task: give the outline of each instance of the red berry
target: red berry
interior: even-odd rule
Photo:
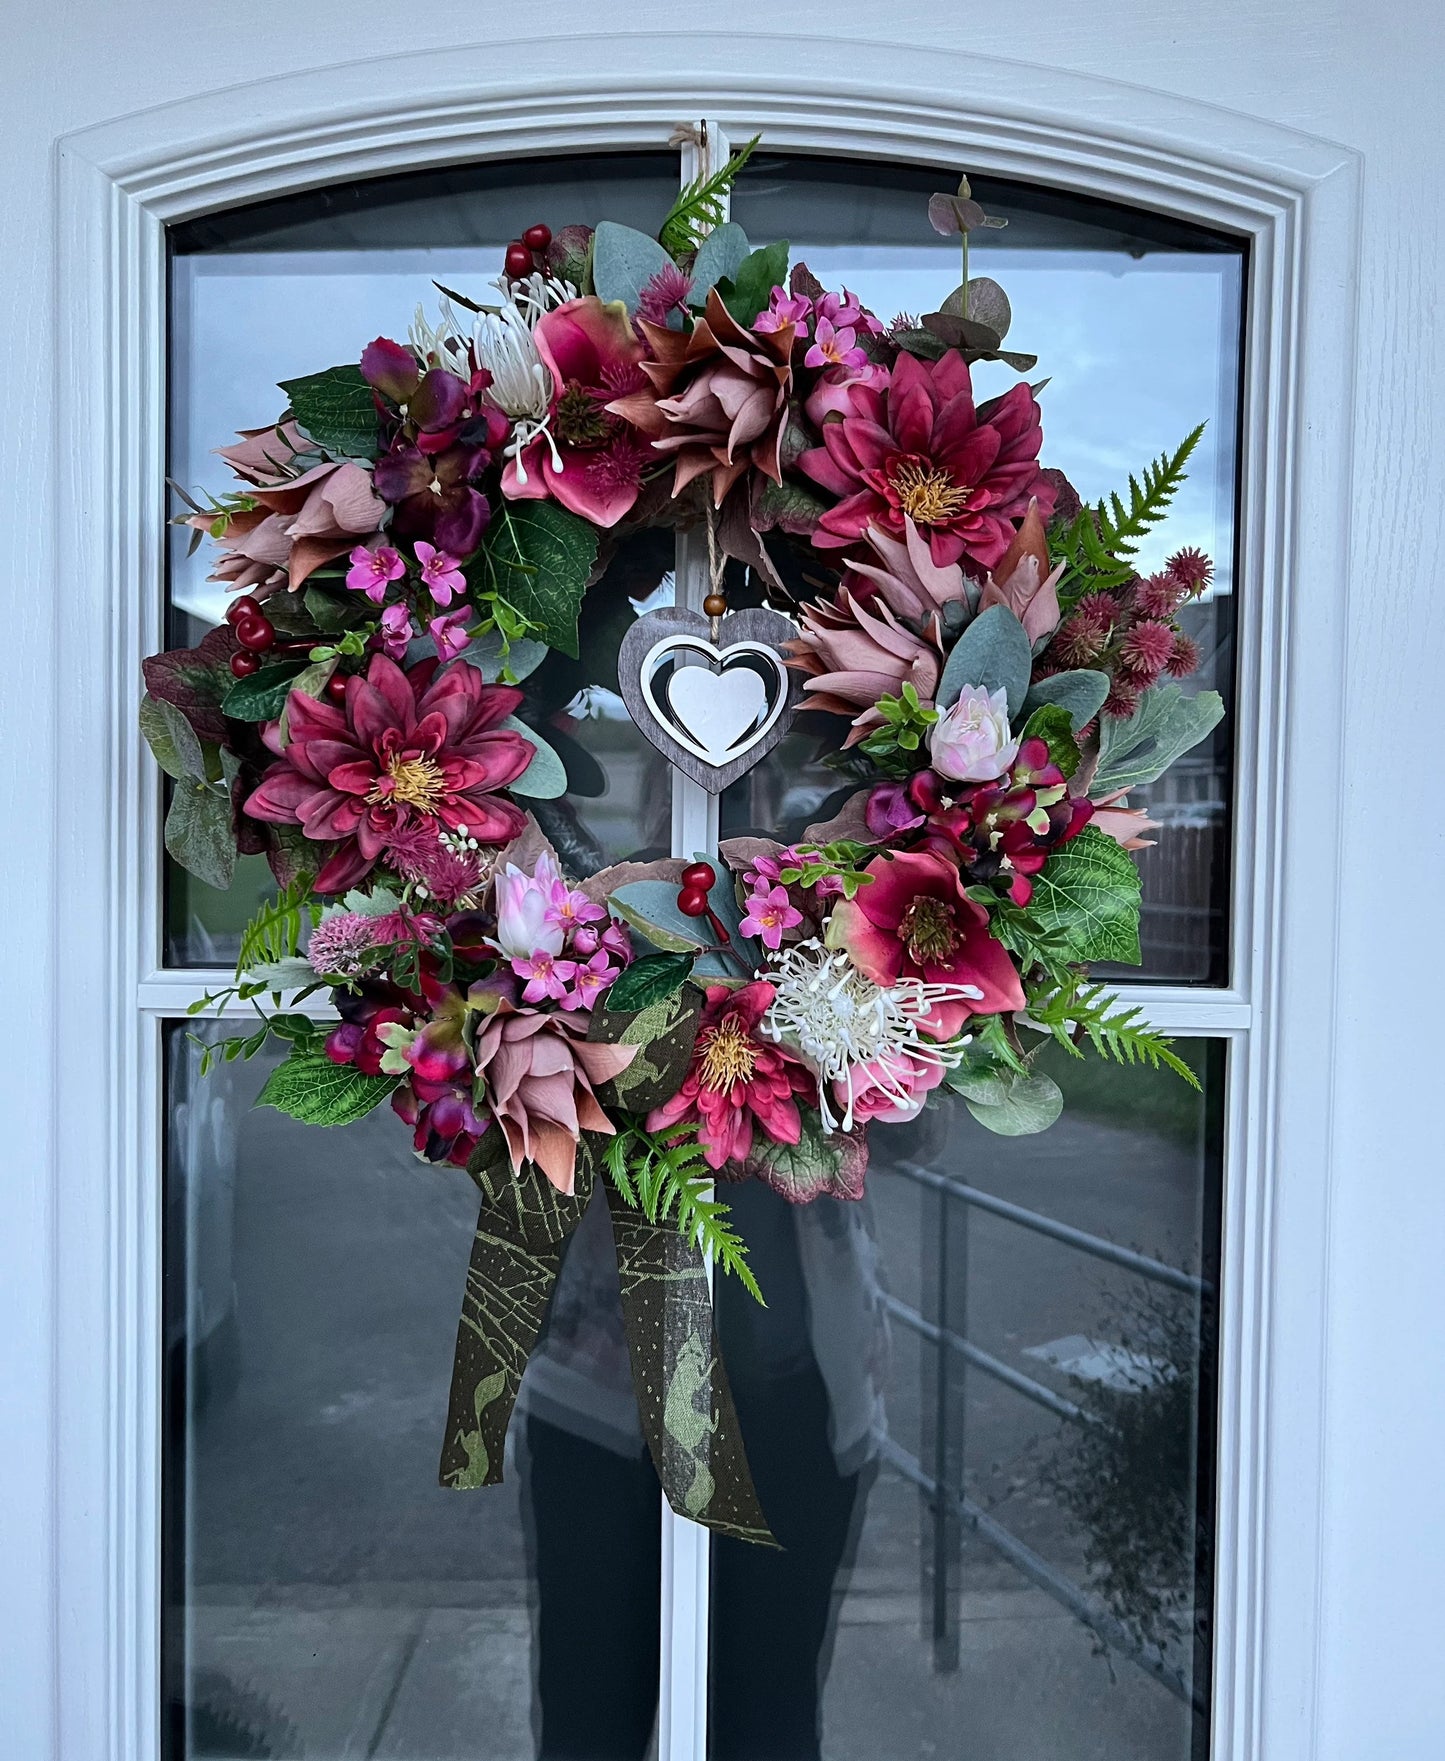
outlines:
[[[533,253],[544,252],[551,243],[552,235],[550,228],[544,224],[538,223],[527,228],[522,235],[522,241]]]
[[[235,677],[239,679],[250,676],[259,670],[261,663],[257,655],[243,648],[232,654],[229,663],[230,669]]]
[[[274,646],[276,635],[274,625],[264,615],[239,619],[234,627],[236,638],[243,648],[255,651],[264,651]]]
[[[252,618],[263,615],[260,603],[251,595],[243,595],[230,602],[225,613],[225,621],[233,626],[242,618],[248,617]]]
[[[509,279],[521,279],[531,274],[535,269],[532,254],[525,244],[518,240],[508,245],[504,260],[504,272]]]
[[[708,898],[705,890],[689,887],[681,890],[677,901],[680,912],[690,917],[701,917],[708,911]]]
[[[698,862],[685,867],[680,876],[680,884],[684,889],[708,891],[716,884],[716,871],[710,863]]]
[[[332,702],[339,705],[344,703],[346,695],[347,675],[342,673],[335,673],[327,681],[325,687],[325,696]]]

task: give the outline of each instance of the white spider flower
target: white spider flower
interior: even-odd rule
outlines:
[[[832,951],[815,938],[792,945],[775,956],[764,976],[775,986],[775,999],[759,1024],[759,1032],[794,1049],[816,1074],[819,1111],[826,1132],[840,1125],[829,1103],[831,1085],[840,1084],[847,1096],[840,1127],[849,1131],[854,1123],[855,1076],[866,1065],[865,1086],[880,1089],[901,1109],[916,1104],[907,1076],[920,1065],[949,1070],[963,1061],[970,1035],[941,1043],[920,1029],[939,1004],[982,1000],[983,992],[976,986],[905,979],[886,989],[862,974],[843,951]]]
[[[479,314],[472,331],[472,351],[478,364],[492,373],[489,398],[514,424],[503,455],[515,461],[518,481],[525,486],[528,476],[521,455],[537,438],[546,441],[555,469],[563,466],[550,430],[551,405],[555,389],[551,374],[541,358],[532,332],[543,314],[578,296],[572,285],[555,277],[535,273],[512,283],[501,277],[496,284],[504,296],[502,305]]]

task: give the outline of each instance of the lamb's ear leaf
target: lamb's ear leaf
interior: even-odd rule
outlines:
[[[603,221],[598,225],[594,238],[592,268],[595,294],[605,302],[622,301],[631,317],[635,313],[642,290],[660,271],[674,267],[673,260],[656,240],[639,231],[613,222]]]
[[[1010,720],[1016,723],[1023,711],[1028,692],[1032,660],[1031,644],[1020,620],[1004,605],[996,605],[981,613],[965,630],[948,658],[935,696],[941,710],[952,706],[966,685],[990,691],[1005,689]]]
[[[187,778],[204,780],[207,768],[202,744],[186,718],[175,705],[147,694],[142,697],[139,713],[141,730],[157,762],[167,774],[178,781]]]
[[[232,884],[237,852],[229,798],[206,784],[187,778],[177,784],[165,822],[164,843],[169,854],[181,866],[209,886],[224,891]]]
[[[1097,798],[1114,791],[1136,788],[1157,778],[1181,755],[1203,740],[1225,714],[1220,694],[1207,690],[1187,698],[1177,685],[1156,686],[1146,691],[1134,714],[1125,720],[1105,720],[1101,726],[1099,763],[1091,783],[1091,793]]]
[[[561,759],[553,747],[532,728],[514,716],[508,716],[498,726],[521,735],[534,749],[533,759],[521,776],[508,785],[509,791],[515,795],[531,798],[554,799],[567,793],[567,774]]]
[[[1077,734],[1099,712],[1110,688],[1109,676],[1101,671],[1090,669],[1078,669],[1051,676],[1035,683],[1030,687],[1024,703],[1025,715],[1031,715],[1042,706],[1055,705],[1069,712],[1073,732]]]

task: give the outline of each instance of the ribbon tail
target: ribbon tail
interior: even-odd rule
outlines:
[[[591,1190],[590,1159],[579,1153],[575,1194],[559,1194],[530,1163],[516,1176],[493,1182],[479,1179],[484,1196],[470,1258],[459,1324],[439,1476],[440,1485],[460,1490],[501,1483],[507,1429],[526,1365],[543,1323],[568,1239],[580,1221]]]
[[[719,1534],[776,1548],[754,1485],[716,1334],[707,1272],[700,1251],[674,1229],[653,1224],[607,1185],[606,1192],[618,1257],[623,1317],[640,1419],[656,1471],[673,1510]]]

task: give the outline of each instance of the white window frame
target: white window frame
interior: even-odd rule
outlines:
[[[712,148],[761,130],[771,148],[944,165],[1076,191],[1247,235],[1251,250],[1245,331],[1231,978],[1226,988],[1124,987],[1160,1028],[1230,1041],[1223,1227],[1213,1745],[1216,1761],[1305,1761],[1314,1754],[1322,1461],[1326,1194],[1335,997],[1330,960],[1338,911],[1340,764],[1328,740],[1342,694],[1351,404],[1342,362],[1354,358],[1359,172],[1350,152],[1253,118],[1110,82],[955,53],[849,42],[847,61],[861,76],[783,71],[819,67],[817,39],[610,36],[440,51],[262,81],[107,123],[61,141],[57,184],[60,578],[78,642],[57,644],[53,700],[62,703],[55,860],[57,1016],[68,1032],[55,1087],[57,1563],[60,1595],[58,1754],[101,1761],[155,1761],[159,1754],[161,1027],[199,993],[209,975],[162,967],[159,778],[135,727],[140,658],[162,646],[167,225],[248,202],[354,179],[467,161],[664,146],[681,122],[706,116]],[[707,1612],[704,1531],[670,1522],[665,1534],[662,1761],[703,1761]],[[682,848],[709,828],[703,803],[683,800],[674,824]]]

